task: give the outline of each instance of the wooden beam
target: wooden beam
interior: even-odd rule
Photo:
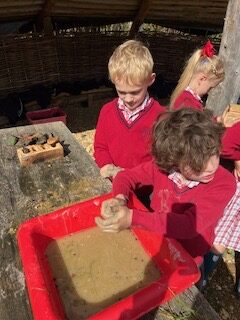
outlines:
[[[52,8],[54,4],[54,1],[52,0],[46,0],[43,5],[41,12],[39,14],[36,19],[36,27],[37,31],[41,31],[44,30],[45,34],[51,34],[53,31],[53,26],[51,20],[51,16]]]
[[[236,103],[240,95],[240,31],[240,0],[229,0],[226,14],[222,38],[219,53],[220,57],[223,59],[225,67],[225,78],[223,82],[210,92],[208,99],[206,104],[207,108],[212,109],[215,115],[220,115],[229,103]]]
[[[129,36],[132,38],[138,32],[139,28],[143,22],[145,18],[152,3],[152,0],[142,0],[140,7],[136,16],[134,20],[131,28],[129,32]]]

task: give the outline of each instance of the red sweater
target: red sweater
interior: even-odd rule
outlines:
[[[131,168],[143,162],[151,159],[151,146],[150,141],[152,125],[157,118],[159,114],[165,111],[165,108],[160,105],[156,100],[152,99],[152,103],[145,109],[141,113],[138,118],[129,125],[126,121],[122,113],[117,106],[117,99],[115,99],[103,106],[100,113],[96,129],[94,145],[94,155],[96,163],[100,168],[107,164],[112,164],[124,168]]]
[[[203,110],[203,104],[195,97],[188,91],[184,90],[176,99],[174,103],[173,108],[174,110],[179,109],[184,107],[188,107],[193,108],[199,110]]]
[[[240,122],[237,122],[236,124],[231,127],[227,128],[224,134],[222,141],[222,149],[221,156],[224,158],[232,160],[240,160]]]
[[[217,223],[218,219],[222,216],[224,209],[236,190],[236,186],[235,177],[220,165],[216,173],[214,179],[208,183],[201,183],[197,186],[191,189],[187,187],[183,189],[179,189],[173,181],[168,178],[168,174],[162,171],[155,165],[152,160],[135,168],[118,173],[113,182],[113,195],[122,194],[128,197],[130,192],[140,185],[151,185],[154,187],[152,196],[151,205],[153,212],[145,211],[137,209],[133,209],[133,216],[132,225],[137,225],[147,229],[164,235],[168,237],[177,239],[182,245],[195,259],[198,264],[201,263],[201,257],[210,250],[214,237],[214,229]]]

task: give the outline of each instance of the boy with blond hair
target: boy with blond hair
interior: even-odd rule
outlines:
[[[128,40],[116,48],[111,57],[108,64],[109,76],[117,91],[118,97],[103,106],[100,113],[96,129],[94,144],[94,155],[96,163],[100,168],[100,172],[103,177],[114,177],[118,171],[126,168],[130,168],[151,159],[150,144],[150,135],[152,126],[159,114],[165,110],[158,102],[149,96],[148,91],[148,87],[152,85],[155,80],[155,73],[153,73],[153,59],[147,47],[143,45],[140,41],[132,40]]]

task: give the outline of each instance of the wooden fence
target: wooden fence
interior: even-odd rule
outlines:
[[[91,32],[63,31],[51,36],[46,36],[42,34],[19,34],[6,36],[0,38],[0,95],[2,96],[12,92],[19,92],[26,89],[35,84],[42,84],[47,85],[56,83],[62,81],[85,81],[90,79],[94,79],[98,80],[107,76],[107,63],[110,56],[115,47],[128,38],[126,32]],[[149,47],[155,62],[155,72],[160,74],[168,81],[176,81],[178,78],[185,60],[195,48],[199,46],[205,41],[204,37],[177,35],[162,32],[164,33],[142,33],[138,35],[138,38],[146,43]]]

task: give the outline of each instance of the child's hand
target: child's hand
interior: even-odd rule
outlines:
[[[216,117],[218,123],[222,123],[223,126],[226,127],[228,126],[227,121],[226,123],[227,115],[227,114],[229,110],[229,106],[227,106],[227,107],[222,114],[222,115]]]
[[[126,206],[126,202],[125,198],[119,198],[115,197],[117,198],[112,198],[108,200],[103,201],[101,207],[101,216],[106,219],[115,215],[115,213],[119,211],[120,206]]]
[[[234,175],[237,180],[240,178],[240,160],[234,162],[235,167],[234,171]]]
[[[100,175],[104,178],[108,178],[112,177],[114,178],[119,171],[123,170],[123,169],[112,164],[108,164],[104,166],[100,169]]]
[[[229,105],[224,111],[222,115],[217,117],[216,118],[218,123],[222,123],[222,125],[226,128],[231,127],[235,124],[240,121],[239,117],[234,116],[234,113],[231,113],[231,110]],[[229,115],[228,113],[229,111]]]
[[[95,220],[96,224],[105,232],[118,232],[125,229],[129,228],[131,224],[132,220],[132,210],[131,210],[125,205],[126,201],[122,199],[114,198],[113,199],[107,200],[102,203],[101,212],[102,219],[101,217],[96,217]]]

